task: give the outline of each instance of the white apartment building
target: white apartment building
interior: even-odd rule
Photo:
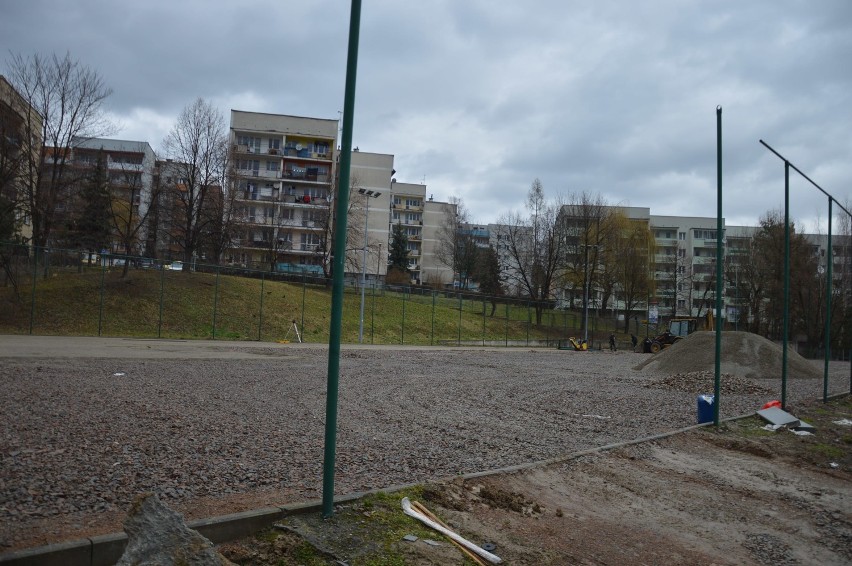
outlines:
[[[335,170],[338,124],[337,119],[322,119],[231,110],[230,127],[237,191],[236,202],[245,227],[228,258],[231,263],[253,267],[275,267],[275,271],[321,274],[329,253],[324,244],[327,240]]]
[[[361,224],[356,233],[362,234],[367,224],[367,251],[366,274],[367,280],[383,278],[387,272],[393,225],[401,224],[408,239],[409,265],[412,284],[431,283],[441,286],[452,283],[452,270],[439,261],[436,254],[439,229],[444,224],[447,214],[455,213],[452,205],[426,197],[427,185],[399,182],[394,177],[394,155],[364,152],[356,149],[352,152],[351,171],[352,197],[357,203],[348,222]],[[357,246],[348,246],[347,270],[352,270],[352,276],[359,276],[363,265],[363,241]]]

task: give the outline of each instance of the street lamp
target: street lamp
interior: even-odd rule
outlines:
[[[365,223],[365,228],[362,265],[361,288],[360,318],[359,327],[359,343],[363,343],[364,316],[365,296],[366,275],[367,265],[368,229],[369,205],[371,198],[378,198],[382,193],[378,191],[369,190],[361,188],[357,191],[364,196],[366,200]]]

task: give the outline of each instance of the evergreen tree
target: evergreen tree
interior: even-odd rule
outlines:
[[[83,204],[80,214],[76,221],[76,244],[83,249],[94,252],[109,247],[112,231],[112,222],[111,199],[108,187],[108,180],[106,167],[103,154],[99,154],[96,166],[85,180],[80,194]]]
[[[479,286],[479,290],[482,294],[489,295],[492,307],[490,316],[494,316],[497,303],[497,297],[502,296],[504,292],[501,279],[499,257],[495,249],[491,245],[490,247],[478,250],[475,276]]]
[[[398,222],[392,229],[392,239],[390,247],[390,268],[406,273],[409,273],[409,262],[408,239],[405,233],[402,225]]]

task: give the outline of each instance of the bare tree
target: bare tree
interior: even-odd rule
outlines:
[[[128,275],[131,255],[135,255],[141,251],[139,239],[140,232],[146,224],[149,216],[155,207],[151,206],[145,207],[143,213],[141,205],[143,188],[142,174],[139,169],[123,162],[119,171],[112,171],[108,176],[111,217],[114,233],[119,241],[125,257],[122,273],[122,278]],[[152,203],[159,199],[159,187],[154,187],[149,198]]]
[[[24,193],[24,209],[32,221],[32,243],[41,248],[49,243],[56,221],[57,208],[70,197],[71,188],[77,180],[68,162],[72,148],[86,139],[107,135],[115,130],[106,118],[101,104],[112,92],[97,72],[81,64],[67,53],[64,57],[35,55],[28,57],[13,54],[10,64],[9,81],[36,113],[27,112],[23,126],[22,153],[27,159],[26,170],[22,178]]]
[[[610,245],[605,248],[607,271],[613,274],[624,315],[625,332],[629,332],[630,315],[637,306],[647,300],[651,287],[650,260],[652,252],[653,237],[647,224],[628,220],[623,214],[616,214],[610,219],[617,227],[610,239]]]
[[[437,232],[438,243],[435,252],[437,259],[452,270],[458,279],[460,289],[467,289],[472,276],[477,267],[478,251],[470,226],[470,215],[461,198],[453,196],[449,200],[450,207],[445,214],[445,217]]]
[[[215,191],[208,197],[207,205],[202,207],[201,214],[204,218],[202,224],[204,228],[200,244],[201,250],[207,260],[220,265],[227,250],[233,247],[233,242],[244,230],[244,216],[236,202],[239,195],[238,181],[235,174],[233,156],[232,152],[227,143],[220,147],[222,154],[219,158],[221,162],[222,174],[219,180],[221,190]]]
[[[506,266],[505,272],[510,281],[518,286],[535,303],[536,323],[540,325],[545,304],[551,298],[556,276],[561,264],[564,242],[558,217],[561,206],[560,201],[550,202],[545,198],[541,182],[535,178],[528,193],[526,205],[527,215],[523,216],[519,213],[511,213],[502,217],[499,223],[498,235],[504,246],[510,264]]]
[[[604,261],[604,250],[610,243],[611,235],[615,229],[615,225],[610,218],[612,210],[601,196],[584,192],[570,195],[568,203],[560,209],[560,222],[564,246],[564,261],[561,275],[566,286],[575,291],[579,290],[582,297],[582,307],[586,312],[594,289],[605,287],[606,281],[601,281],[601,273],[607,262]],[[583,318],[584,332],[587,320]],[[615,282],[610,277],[610,284]]]
[[[164,141],[164,151],[172,161],[170,165],[174,174],[170,182],[166,181],[165,188],[172,196],[171,200],[178,210],[173,211],[177,221],[172,228],[172,236],[183,251],[184,271],[189,270],[211,220],[206,208],[217,197],[211,196],[222,190],[227,170],[226,156],[228,139],[223,116],[219,110],[203,99],[199,98],[181,112],[174,127]]]
[[[359,189],[363,188],[360,179],[353,172],[350,176],[349,196],[347,210],[347,233],[345,249],[344,270],[350,272],[360,272],[362,268],[362,255],[358,252],[363,250],[364,240],[364,231],[363,224],[370,197],[359,193]],[[336,214],[338,184],[334,182],[328,198],[328,209],[316,211],[316,223],[323,229],[319,235],[319,244],[315,252],[321,260],[325,277],[329,278],[333,275],[332,271],[335,233],[338,225]]]

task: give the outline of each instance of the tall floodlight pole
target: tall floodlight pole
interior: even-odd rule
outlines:
[[[823,396],[823,402],[828,402],[828,379],[830,356],[831,305],[833,256],[832,245],[832,209],[833,199],[829,196],[828,203],[828,226],[827,259],[826,302],[825,331],[825,346]]]
[[[789,321],[789,300],[790,274],[789,270],[790,260],[790,232],[789,209],[789,176],[790,164],[785,159],[785,182],[784,205],[784,270],[783,293],[782,350],[782,392],[781,399],[782,409],[786,409],[788,349]]]
[[[361,0],[352,0],[351,7],[346,77],[345,82],[344,105],[340,166],[338,184],[337,223],[334,241],[332,301],[329,344],[323,477],[322,516],[326,518],[333,516],[334,492],[334,472],[335,466],[340,350],[344,283],[344,266],[346,247],[347,223],[355,92],[360,24]]]
[[[583,321],[584,333],[584,343],[588,344],[588,314],[589,292],[590,283],[589,282],[589,268],[588,264],[589,258],[588,249],[589,245],[585,243],[585,262],[584,285],[584,317]]]
[[[717,120],[717,218],[716,283],[715,287],[716,299],[715,341],[714,388],[714,399],[713,403],[714,425],[718,426],[719,422],[721,358],[721,324],[722,296],[723,292],[722,269],[723,252],[722,248],[723,240],[722,209],[722,107],[718,105],[716,110]]]
[[[362,262],[361,291],[360,316],[359,329],[359,343],[363,343],[364,319],[365,297],[366,276],[367,266],[368,230],[369,206],[371,198],[377,198],[383,193],[375,191],[361,188],[358,192],[365,196],[365,201],[366,205],[365,216],[364,240]]]

